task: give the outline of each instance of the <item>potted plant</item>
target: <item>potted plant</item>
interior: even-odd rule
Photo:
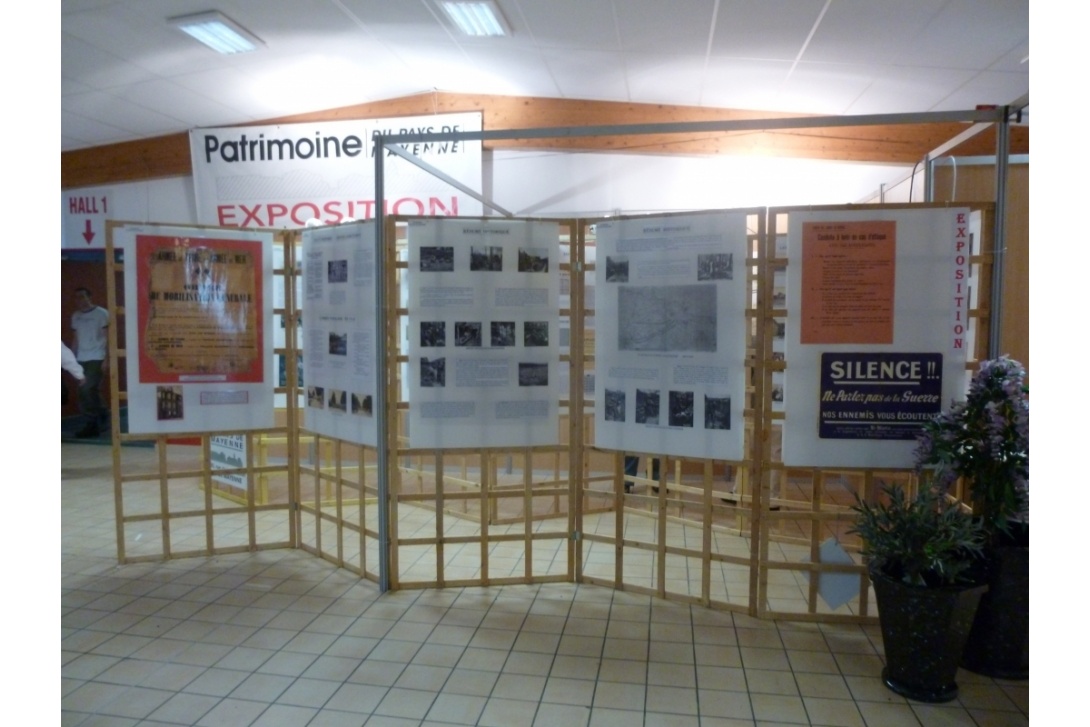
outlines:
[[[1029,527],[1028,523],[1029,425],[1028,390],[1025,385],[1025,371],[1020,363],[1006,356],[983,362],[972,380],[966,398],[924,425],[915,454],[918,469],[942,487],[962,478],[974,516],[981,522],[987,537],[980,567],[990,588],[980,605],[961,665],[973,671],[1000,678],[1029,678]]]
[[[958,692],[955,676],[977,605],[986,586],[972,580],[972,566],[986,538],[981,523],[964,511],[937,488],[927,486],[910,499],[902,487],[884,487],[879,502],[872,504],[859,499],[853,508],[860,516],[850,532],[858,534],[876,596],[886,662],[882,675],[885,685],[898,694],[924,702],[942,702],[954,699]]]

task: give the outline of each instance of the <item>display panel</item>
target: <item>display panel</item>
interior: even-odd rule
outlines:
[[[194,432],[265,428],[274,426],[271,340],[272,305],[269,293],[272,287],[271,233],[132,226],[124,226],[116,232],[125,257],[126,333],[128,388],[128,430],[133,433]]]
[[[409,304],[408,327],[409,435],[412,447],[487,447],[547,445],[559,443],[559,382],[559,226],[557,222],[516,220],[424,219],[408,221],[408,270]]]
[[[302,236],[303,306],[302,340],[307,374],[305,386],[305,426],[310,431],[359,444],[378,446],[378,414],[375,410],[380,365],[377,349],[377,282],[376,225],[370,222],[305,229]]]
[[[791,212],[788,217],[787,316],[785,331],[783,462],[790,466],[826,466],[910,468],[918,427],[964,390],[968,339],[969,213],[968,209],[830,210]]]
[[[596,224],[595,446],[693,457],[735,460],[743,458],[747,287],[746,265],[747,245],[746,212],[726,212],[611,220]]]

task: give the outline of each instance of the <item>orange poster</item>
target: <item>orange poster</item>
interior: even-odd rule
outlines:
[[[894,293],[896,250],[896,221],[804,222],[802,232],[802,249],[801,344],[892,344],[894,334]]]
[[[182,238],[153,235],[137,235],[136,242],[140,383],[177,383],[189,381],[242,383],[259,383],[263,382],[262,263],[261,241],[229,239]]]

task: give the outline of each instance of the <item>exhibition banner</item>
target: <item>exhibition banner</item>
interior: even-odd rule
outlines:
[[[307,365],[305,428],[322,435],[364,445],[378,446],[378,416],[374,410],[380,369],[377,346],[378,334],[376,225],[372,222],[304,229],[303,234],[303,319],[302,326],[303,358]]]
[[[743,459],[745,382],[746,312],[750,292],[746,281],[747,232],[745,211],[610,220],[596,224],[595,363],[595,445],[604,448],[702,458],[736,460]]]
[[[409,220],[407,236],[408,248],[409,434],[412,447],[499,447],[551,445],[559,443],[559,288],[559,224],[555,222],[496,219],[436,219]]]
[[[318,122],[240,127],[201,128],[190,131],[190,147],[198,222],[221,227],[272,228],[301,228],[314,218],[325,224],[375,218],[374,154],[373,134],[428,133],[482,130],[480,112],[397,118]],[[482,214],[481,203],[387,149],[384,181],[386,214],[452,216]],[[482,189],[481,143],[477,141],[404,144],[404,150],[473,190]]]
[[[807,210],[788,213],[787,266],[782,300],[774,304],[787,310],[787,320],[777,324],[773,352],[783,351],[782,406],[772,408],[783,411],[783,462],[788,466],[817,466],[912,468],[912,450],[921,425],[966,390],[966,355],[972,344],[968,327],[971,223],[967,208],[922,208],[885,210]]]
[[[268,294],[272,284],[271,233],[132,226],[118,229],[117,238],[124,253],[125,281],[129,432],[138,433],[223,431],[273,427],[273,389],[271,342],[272,303]]]

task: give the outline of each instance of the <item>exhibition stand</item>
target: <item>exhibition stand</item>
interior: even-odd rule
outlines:
[[[894,480],[915,487],[911,453],[918,424],[963,392],[968,374],[989,352],[995,205],[970,203],[730,209],[586,219],[388,216],[382,213],[382,154],[376,154],[376,219],[282,231],[111,222],[108,231],[108,307],[127,344],[110,349],[112,408],[128,407],[129,433],[113,431],[119,563],[287,547],[303,549],[390,589],[566,582],[590,583],[764,617],[819,621],[872,621],[875,612],[849,505]],[[154,456],[121,443],[153,440]],[[120,390],[119,367],[126,366],[126,390]],[[199,447],[173,443],[194,436]]]

